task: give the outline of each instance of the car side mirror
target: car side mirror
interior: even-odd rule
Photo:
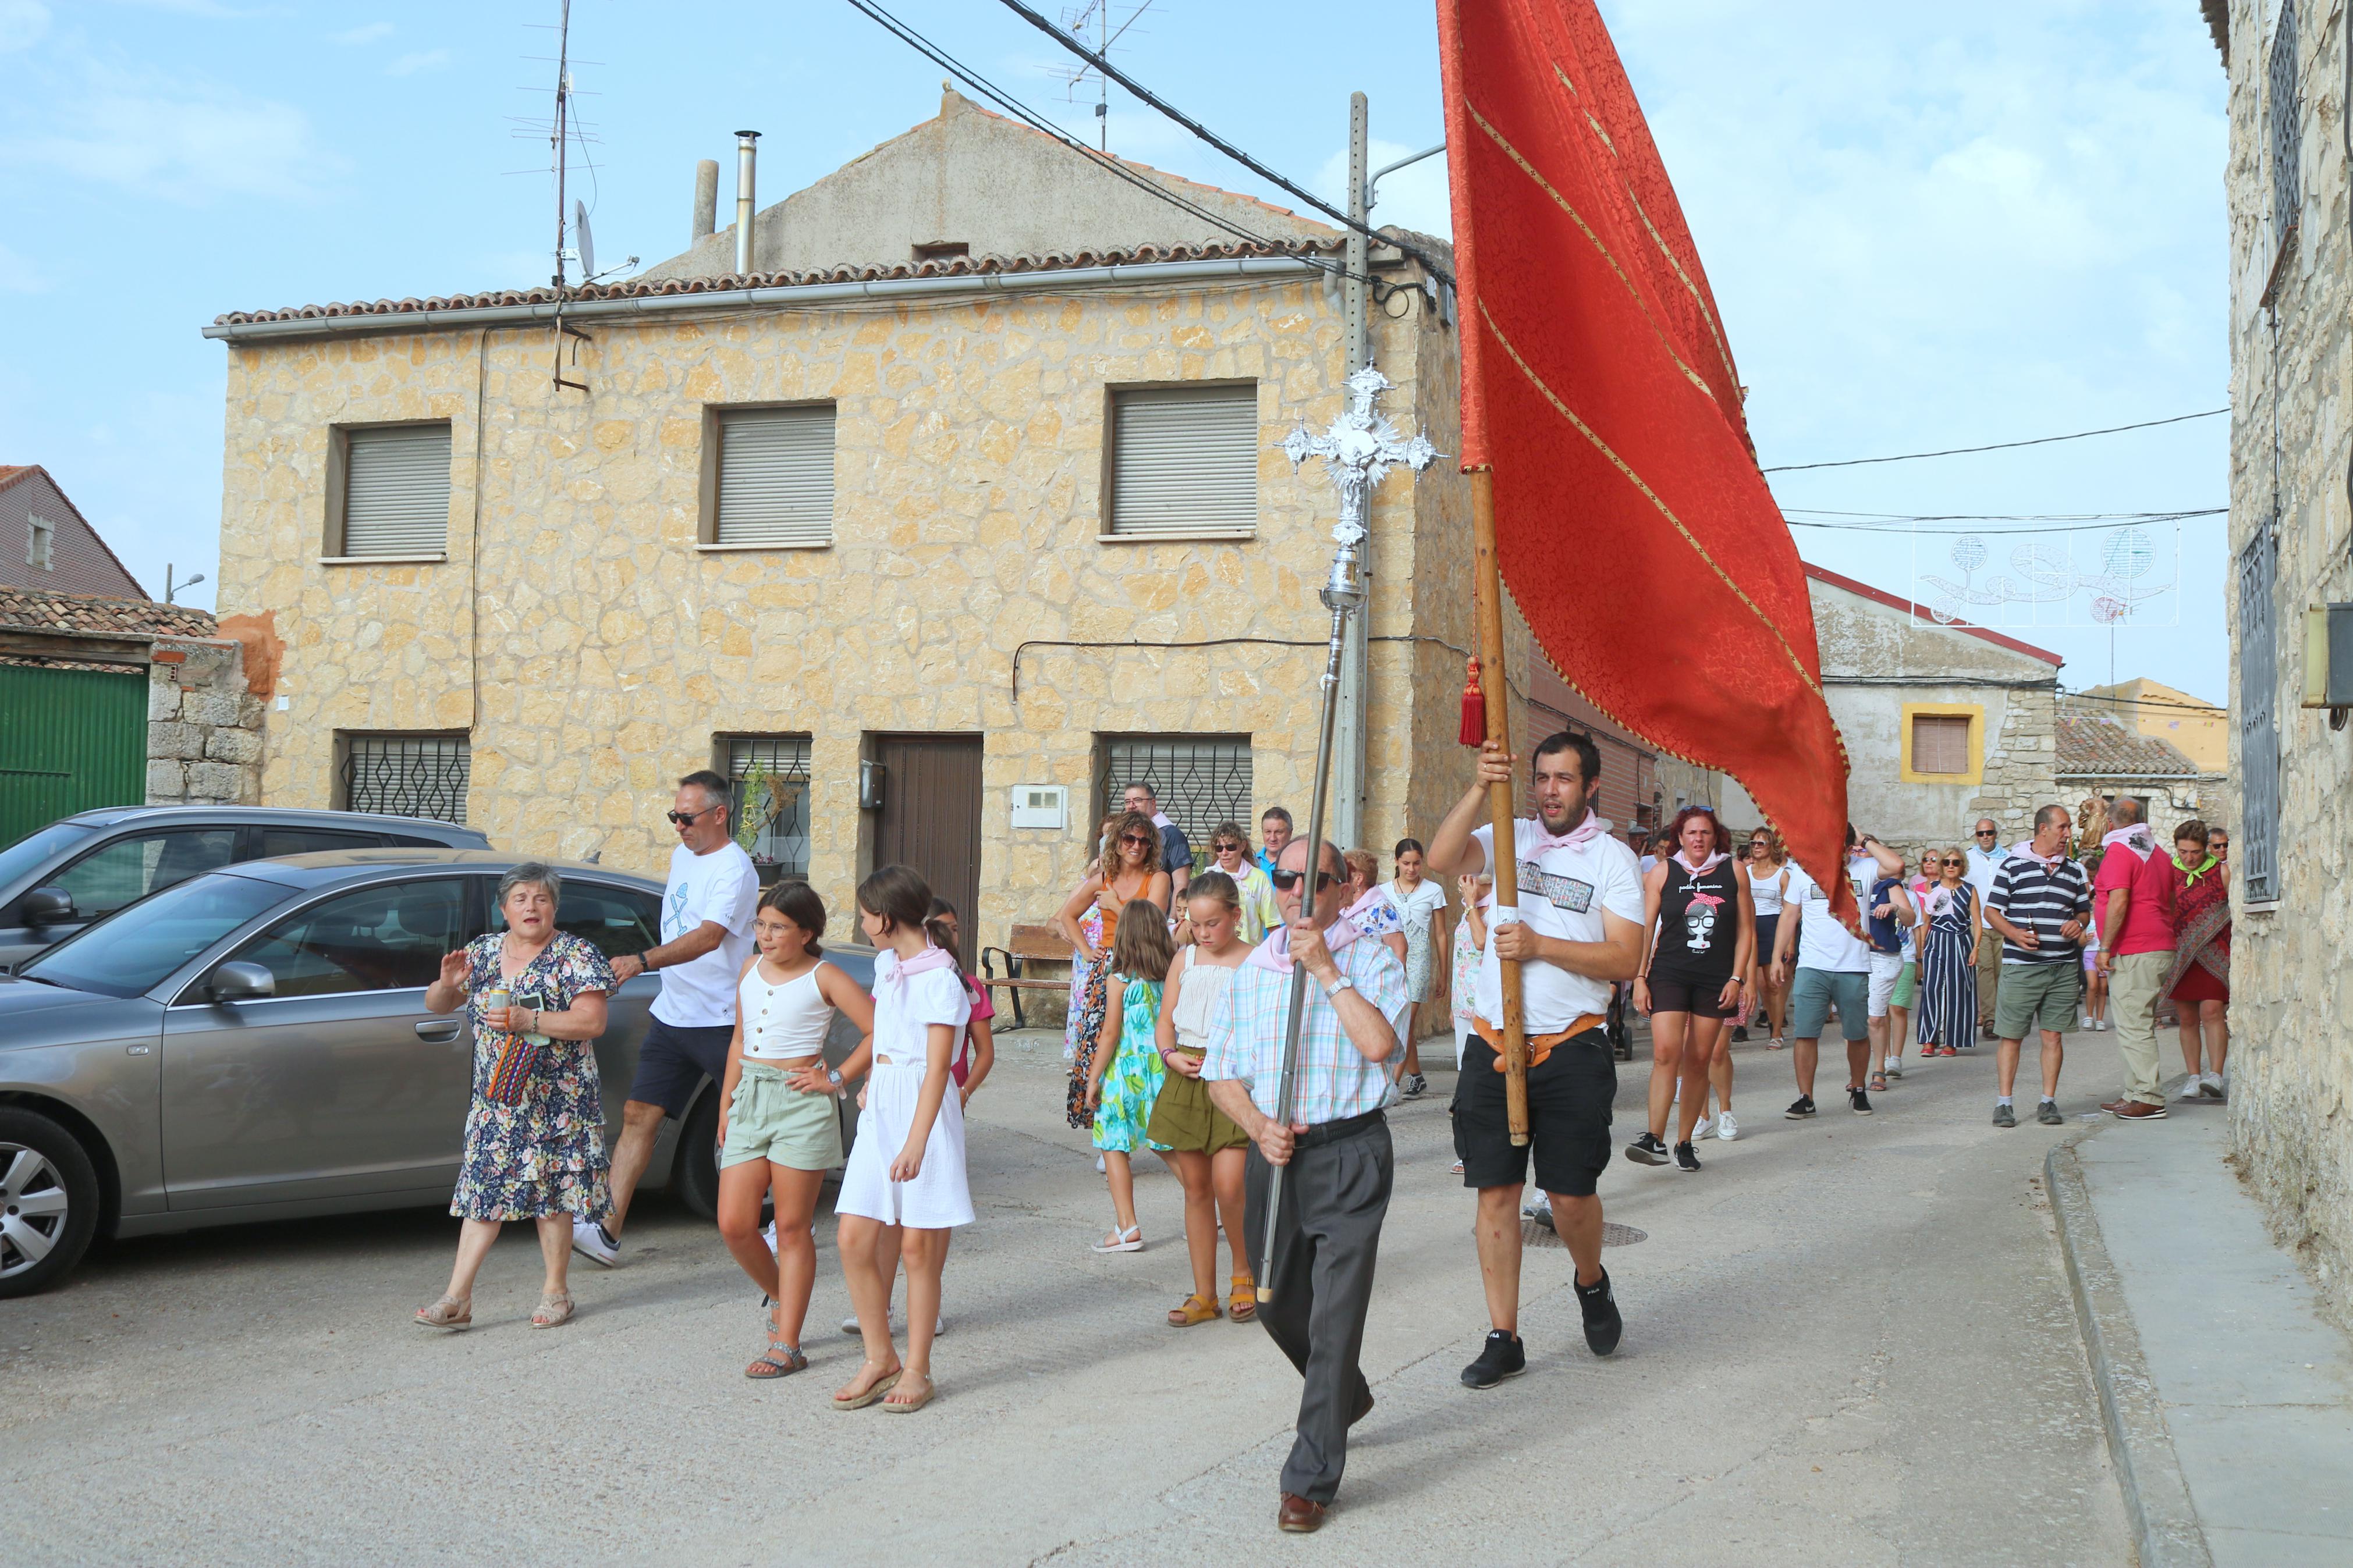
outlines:
[[[275,994],[274,974],[267,967],[250,962],[232,961],[220,964],[211,974],[208,984],[211,998],[216,1004],[269,997]]]
[[[26,894],[20,907],[25,924],[33,927],[43,927],[73,922],[78,917],[72,896],[65,889],[51,886],[37,888]]]

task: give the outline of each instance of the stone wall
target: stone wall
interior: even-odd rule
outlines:
[[[2269,907],[2250,907],[2242,879],[2234,878],[2229,1108],[2233,1154],[2284,1242],[2306,1257],[2327,1310],[2353,1327],[2353,908],[2343,893],[2353,869],[2353,730],[2333,731],[2325,711],[2303,710],[2302,611],[2308,605],[2353,599],[2353,528],[2346,486],[2353,430],[2344,390],[2353,380],[2353,268],[2341,96],[2346,31],[2344,13],[2316,6],[2304,17],[2298,51],[2301,213],[2273,213],[2264,78],[2271,56],[2268,16],[2280,7],[2237,0],[2230,7],[2230,155],[2224,181],[2232,229],[2232,440],[2230,527],[2232,570],[2224,582],[2232,644],[2231,790],[2246,792],[2243,674],[2247,636],[2235,587],[2249,542],[2276,517],[2276,679],[2272,692],[2280,763],[2277,839],[2281,898]],[[2233,862],[2244,868],[2250,836],[2236,815]],[[2290,220],[2298,230],[2265,300]]]
[[[260,802],[265,713],[264,700],[248,689],[243,645],[230,638],[157,642],[149,674],[147,804],[255,804]]]

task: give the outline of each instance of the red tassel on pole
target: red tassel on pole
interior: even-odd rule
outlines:
[[[1483,746],[1487,737],[1486,712],[1479,661],[1474,658],[1469,661],[1467,682],[1461,700],[1461,721],[1458,738],[1461,744],[1473,748]]]

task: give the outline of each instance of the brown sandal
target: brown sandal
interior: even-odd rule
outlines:
[[[1176,1308],[1170,1310],[1166,1315],[1169,1326],[1180,1328],[1193,1326],[1216,1319],[1221,1314],[1214,1298],[1196,1293],[1190,1295]]]
[[[414,1313],[413,1321],[420,1326],[460,1331],[470,1325],[470,1298],[458,1299],[445,1294],[434,1303]]]
[[[1228,1309],[1229,1319],[1237,1322],[1250,1321],[1255,1316],[1256,1307],[1255,1286],[1253,1277],[1248,1273],[1236,1273],[1230,1279],[1231,1292]]]

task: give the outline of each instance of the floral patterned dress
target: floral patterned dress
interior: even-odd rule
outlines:
[[[482,1024],[485,993],[501,984],[501,932],[491,932],[469,943],[468,1011],[474,1026],[475,1056],[471,1104],[464,1130],[464,1154],[449,1213],[465,1220],[502,1221],[567,1214],[597,1221],[611,1213],[599,1077],[592,1041],[551,1040],[542,1050],[518,1105],[505,1105],[488,1099],[503,1037]],[[558,931],[531,964],[503,984],[522,1005],[534,998],[546,1012],[567,1010],[583,993],[616,991],[619,984],[600,951],[580,937]]]
[[[1145,1147],[1165,1152],[1171,1146],[1150,1141],[1145,1131],[1166,1078],[1166,1066],[1155,1047],[1155,1032],[1163,988],[1159,981],[1125,980],[1118,1052],[1102,1078],[1100,1103],[1092,1118],[1092,1142],[1100,1151],[1130,1152]]]
[[[1066,1024],[1065,1057],[1071,1063],[1071,1078],[1066,1090],[1066,1120],[1073,1129],[1085,1130],[1092,1125],[1092,1113],[1086,1103],[1085,1082],[1097,1040],[1108,1009],[1108,953],[1102,964],[1090,962],[1082,951],[1074,950],[1070,1005]],[[1100,905],[1092,905],[1079,922],[1083,934],[1098,952],[1105,951],[1104,919]]]

